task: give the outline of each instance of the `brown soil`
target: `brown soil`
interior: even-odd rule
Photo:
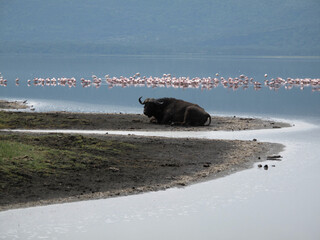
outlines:
[[[84,113],[56,112],[41,113],[35,112],[14,112],[0,111],[0,129],[61,129],[96,130],[130,130],[157,131],[213,131],[222,130],[231,131],[259,129],[267,129],[289,127],[290,125],[286,123],[272,121],[255,118],[226,117],[212,116],[212,121],[210,126],[193,127],[177,126],[155,124],[151,124],[149,120],[145,115],[139,114],[106,114]]]

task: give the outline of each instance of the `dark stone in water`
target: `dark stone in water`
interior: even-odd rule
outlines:
[[[281,161],[282,156],[280,155],[270,155],[272,156],[267,156],[267,160],[276,160]]]

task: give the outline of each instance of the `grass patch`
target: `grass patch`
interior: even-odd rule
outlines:
[[[14,141],[6,140],[0,140],[0,185],[2,188],[6,186],[6,184],[11,183],[15,184],[20,182],[26,180],[30,179],[34,174],[42,173],[43,174],[51,174],[49,166],[46,162],[46,153],[43,148],[38,147],[27,144]]]
[[[41,148],[26,144],[13,141],[4,140],[6,141],[0,141],[0,168],[8,164],[18,165],[21,163],[25,163],[26,166],[32,168],[36,169],[40,169],[42,167],[38,164],[45,158],[43,153],[44,153]]]
[[[134,150],[138,147],[133,144],[109,140],[104,140],[76,135],[53,134],[45,135],[34,135],[2,134],[0,137],[0,187],[3,189],[9,186],[13,186],[18,184],[31,182],[43,178],[54,178],[58,179],[69,174],[73,174],[76,172],[88,171],[96,169],[107,168],[111,166],[116,162],[119,163],[119,160],[129,152]]]

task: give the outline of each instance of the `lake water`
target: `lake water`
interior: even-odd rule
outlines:
[[[47,110],[91,111],[100,112],[118,112],[141,111],[141,106],[137,101],[140,96],[157,98],[162,97],[174,97],[197,103],[213,114],[226,112],[231,114],[244,113],[275,114],[285,116],[289,115],[294,116],[302,115],[315,116],[320,115],[320,91],[312,92],[312,87],[306,87],[303,91],[297,86],[288,91],[283,87],[275,91],[263,86],[258,92],[251,85],[246,91],[241,88],[235,91],[229,88],[224,88],[221,84],[216,88],[210,90],[173,88],[161,87],[128,87],[124,88],[118,87],[108,88],[103,77],[108,74],[112,77],[129,77],[138,72],[143,76],[161,77],[169,72],[172,76],[181,77],[216,77],[215,73],[219,73],[219,77],[234,78],[242,74],[262,83],[265,79],[264,74],[268,74],[268,79],[279,77],[285,78],[320,78],[320,58],[291,58],[217,57],[179,57],[103,56],[0,56],[0,71],[2,75],[8,82],[7,87],[0,86],[0,98],[6,98],[27,99],[34,104],[38,104],[35,109],[40,111]],[[60,78],[62,77],[74,77],[77,81],[77,87],[27,86],[27,81],[36,78]],[[103,83],[100,88],[91,87],[87,88],[81,87],[80,78],[91,79],[93,74],[103,79]],[[20,79],[19,86],[14,85],[16,77]]]
[[[199,103],[213,114],[253,116],[285,120],[295,125],[291,128],[234,132],[210,132],[148,133],[171,137],[198,137],[210,139],[236,139],[265,141],[283,143],[286,147],[281,162],[265,162],[277,166],[266,171],[256,167],[214,180],[185,187],[125,197],[54,205],[6,211],[0,213],[0,239],[188,239],[320,239],[320,160],[320,91],[313,92],[311,87],[306,87],[302,91],[298,86],[288,91],[283,87],[276,91],[263,87],[257,92],[252,86],[245,90],[239,89],[235,91],[219,86],[210,90],[162,88],[132,87],[122,88],[103,85],[99,88],[65,87],[27,87],[26,81],[35,77],[75,77],[78,82],[81,77],[90,78],[92,74],[102,77],[107,74],[111,76],[131,76],[139,71],[141,75],[162,76],[165,72],[177,76],[204,77],[213,76],[217,73],[226,78],[244,74],[257,80],[263,82],[265,72],[269,77],[296,78],[320,78],[320,58],[259,58],[221,57],[215,58],[165,57],[11,57],[0,56],[1,73],[8,81],[7,87],[0,87],[0,98],[15,99],[27,99],[34,104],[37,110],[60,110],[114,112],[143,112],[137,100],[138,96],[151,97],[171,96]],[[15,87],[15,80],[18,76],[21,85]],[[124,132],[114,132],[118,134],[129,134]]]

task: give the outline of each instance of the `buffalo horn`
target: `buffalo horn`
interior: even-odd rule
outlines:
[[[141,101],[142,95],[139,99],[139,103],[143,105],[145,104]]]
[[[164,103],[161,101],[159,101],[153,98],[148,98],[144,100],[144,102],[141,101],[141,99],[142,97],[139,98],[139,103],[143,105],[149,102],[152,103],[156,103],[154,104],[160,105]]]

